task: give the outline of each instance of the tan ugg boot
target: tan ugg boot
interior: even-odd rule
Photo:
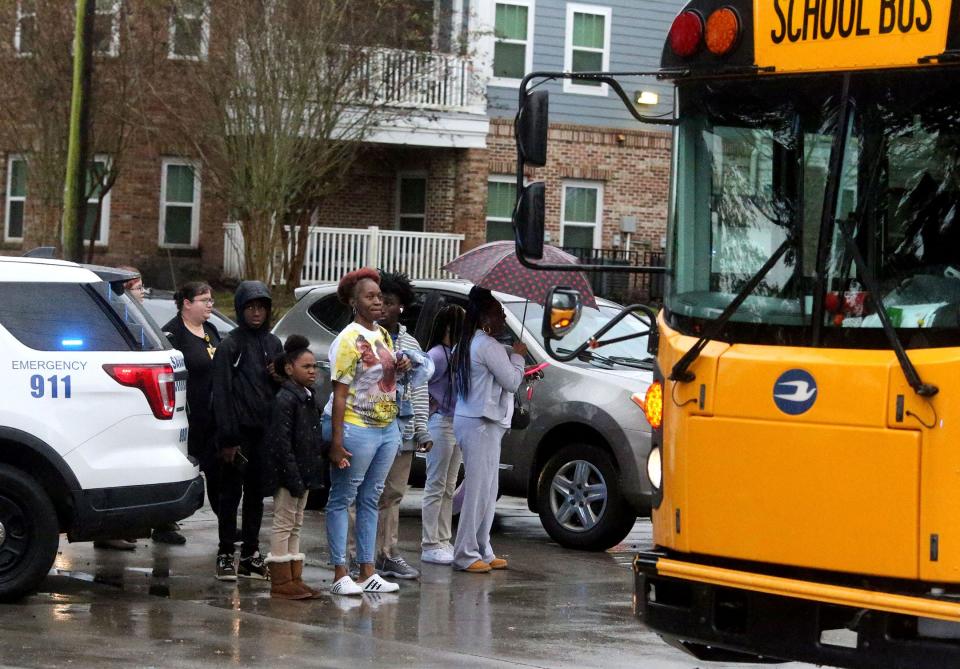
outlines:
[[[307,599],[311,597],[311,593],[299,587],[292,578],[291,572],[292,556],[277,556],[269,555],[265,561],[269,569],[271,578],[271,598],[294,600]]]
[[[302,575],[304,563],[305,555],[301,553],[292,556],[293,558],[290,563],[291,567],[291,576],[295,584],[302,589],[308,592],[311,599],[318,599],[322,597],[321,592],[307,585],[302,579]]]

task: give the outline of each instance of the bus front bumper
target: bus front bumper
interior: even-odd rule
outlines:
[[[913,668],[919,666],[960,666],[960,601],[881,592],[731,569],[676,559],[659,552],[638,553],[634,561],[635,584],[634,603],[635,614],[669,643],[703,660],[726,661],[769,661],[796,660],[849,668]]]

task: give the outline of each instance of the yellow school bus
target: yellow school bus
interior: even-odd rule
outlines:
[[[645,624],[698,658],[723,660],[792,659],[845,667],[960,667],[960,2],[942,0],[694,0],[678,15],[666,40],[658,76],[675,81],[674,143],[664,304],[651,327],[650,347],[656,361],[655,381],[644,404],[654,443],[647,470],[654,489],[654,548],[635,559],[635,610]],[[614,86],[628,75],[534,73],[520,89],[518,176],[546,158],[538,143],[547,106],[527,89],[537,77],[595,78]],[[517,253],[534,266],[542,240],[542,187],[518,185]],[[576,297],[558,290],[549,303],[559,309],[577,305]]]

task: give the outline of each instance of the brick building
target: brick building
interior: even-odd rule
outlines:
[[[414,107],[410,120],[374,131],[346,181],[347,187],[321,204],[315,219],[320,226],[365,227],[463,234],[465,248],[508,236],[516,154],[511,128],[519,78],[531,70],[595,69],[650,70],[658,66],[660,47],[680,2],[616,0],[591,5],[553,0],[432,0],[437,22],[430,47],[436,64],[422,76],[439,77],[434,89],[456,89],[447,98],[425,102],[422,94],[400,102]],[[549,164],[529,176],[547,181],[547,241],[570,248],[660,250],[666,221],[671,139],[661,128],[637,124],[607,87],[583,87],[555,82],[546,85],[552,90]],[[132,148],[105,204],[95,259],[98,263],[139,265],[153,286],[195,277],[218,278],[222,275],[229,206],[212,195],[198,162],[160,134]],[[23,146],[5,146],[2,253],[17,254],[35,246],[39,214],[31,196]],[[188,67],[217,41],[217,9],[227,9],[232,0],[196,0],[178,5],[163,46],[170,61],[160,67]],[[29,55],[31,35],[44,28],[33,0],[9,0],[17,5],[5,23],[16,56]],[[673,108],[669,85],[644,80],[629,94],[654,93],[655,103],[642,106],[645,113],[664,114]],[[99,19],[109,26],[126,18],[123,9],[142,0],[98,1]],[[102,58],[129,46],[113,39],[100,46]],[[189,104],[189,92],[184,90],[174,104]],[[155,125],[163,126],[163,109],[155,109]],[[470,72],[471,77],[450,78],[450,72]]]

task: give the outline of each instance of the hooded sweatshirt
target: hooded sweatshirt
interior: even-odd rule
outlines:
[[[220,448],[230,448],[249,442],[250,432],[261,433],[269,426],[275,394],[279,387],[267,372],[267,365],[284,352],[279,339],[270,332],[270,309],[263,324],[258,328],[251,328],[244,318],[244,308],[251,301],[261,299],[272,305],[270,290],[260,281],[244,281],[237,288],[234,299],[238,325],[221,343],[214,356],[213,389],[214,414],[217,428],[217,443]]]

